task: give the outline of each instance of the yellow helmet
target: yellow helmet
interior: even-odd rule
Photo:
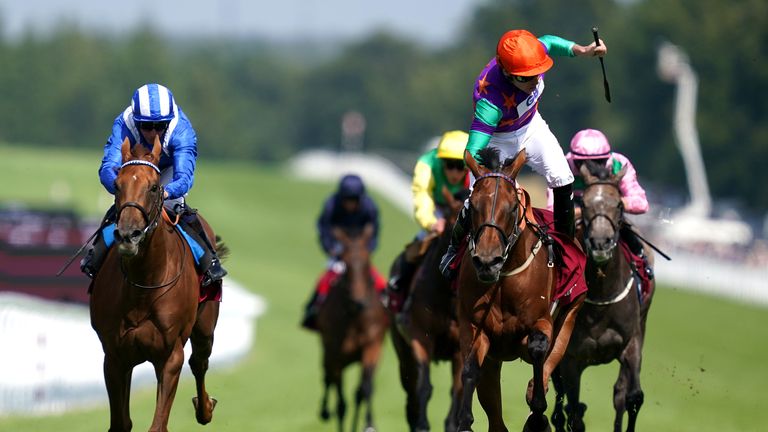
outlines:
[[[443,159],[457,159],[464,160],[464,152],[468,142],[469,136],[466,132],[458,130],[450,131],[443,134],[437,147],[437,157]]]

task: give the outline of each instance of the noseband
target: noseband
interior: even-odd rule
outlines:
[[[619,226],[623,218],[624,211],[623,204],[620,199],[619,206],[620,213],[618,222],[614,222],[609,216],[604,213],[597,212],[589,218],[584,220],[584,242],[589,248],[589,240],[591,231],[591,227],[595,220],[602,217],[609,222],[614,232],[612,239],[613,245],[618,244],[619,234]],[[604,185],[610,186],[617,190],[617,191],[621,197],[621,193],[619,187],[615,183],[607,181],[599,181],[588,184],[584,189],[584,195],[591,186]],[[583,207],[587,207],[584,203]]]
[[[116,224],[119,224],[120,216],[123,210],[129,207],[135,208],[140,211],[144,220],[145,224],[142,234],[146,236],[148,233],[158,225],[159,217],[161,213],[163,200],[164,190],[162,186],[159,186],[155,192],[150,191],[150,193],[157,193],[157,198],[152,201],[153,207],[149,210],[154,213],[154,217],[150,218],[150,213],[139,203],[132,201],[123,203],[118,209],[116,216]],[[148,166],[155,170],[159,175],[161,171],[156,165],[148,161],[142,160],[131,160],[121,165],[120,169],[130,165],[143,165]]]
[[[495,172],[490,172],[479,177],[475,180],[475,184],[487,178],[496,178],[495,193],[494,191],[492,206],[490,214],[490,221],[480,224],[473,235],[470,238],[470,245],[469,243],[470,252],[474,255],[476,244],[484,228],[489,227],[498,231],[502,240],[503,252],[502,257],[505,262],[509,252],[520,236],[521,230],[519,226],[520,216],[519,205],[515,207],[515,219],[513,232],[508,235],[495,221],[494,216],[498,196],[498,192],[501,180],[505,180],[516,188],[516,183],[514,179],[504,174]]]

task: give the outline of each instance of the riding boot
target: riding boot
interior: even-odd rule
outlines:
[[[108,209],[99,226],[95,239],[80,262],[80,268],[83,273],[90,278],[94,279],[100,268],[106,256],[109,249],[105,242],[101,232],[103,228],[113,223],[115,218],[115,209],[114,205]]]
[[[632,253],[636,256],[642,259],[646,275],[650,281],[654,279],[654,273],[652,267],[649,265],[647,256],[644,252],[644,249],[642,243],[635,233],[628,224],[622,223],[620,230],[620,237],[627,245]]]
[[[100,232],[94,240],[93,244],[88,249],[87,254],[81,259],[80,268],[83,273],[90,278],[94,279],[100,268],[108,252],[108,248]]]
[[[452,229],[450,242],[446,252],[443,256],[439,265],[439,269],[442,275],[449,279],[453,279],[455,276],[455,271],[451,269],[451,265],[456,258],[457,254],[457,249],[469,230],[469,220],[467,208],[463,207],[460,212],[456,222]]]
[[[574,239],[575,233],[574,208],[573,197],[573,191],[572,184],[568,184],[560,187],[553,188],[553,193],[554,201],[553,205],[554,221],[554,228],[555,230],[568,236],[569,238]]]
[[[302,319],[301,326],[309,330],[317,330],[317,316],[319,311],[320,299],[317,290],[314,290],[312,296],[307,304],[306,304],[303,318]]]
[[[207,233],[203,228],[196,211],[187,211],[182,219],[187,226],[191,229],[192,233],[188,233],[195,236],[196,240],[200,240],[206,248],[204,255],[200,260],[200,265],[203,276],[202,286],[207,286],[213,282],[223,279],[228,273],[221,265],[221,262],[212,243],[208,237]]]

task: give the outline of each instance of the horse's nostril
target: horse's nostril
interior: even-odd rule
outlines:
[[[491,267],[498,266],[503,264],[504,260],[502,257],[498,256],[492,259],[489,265],[489,267]]]
[[[134,230],[131,234],[131,238],[139,238],[141,236],[142,232],[143,231],[136,229],[138,230]]]

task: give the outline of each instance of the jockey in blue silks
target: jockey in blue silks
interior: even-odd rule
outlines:
[[[214,243],[208,237],[200,222],[196,212],[186,208],[184,197],[193,186],[197,152],[197,139],[195,131],[186,115],[176,103],[170,90],[159,84],[145,84],[135,91],[130,105],[115,118],[110,137],[104,147],[104,154],[99,171],[99,177],[102,184],[109,193],[114,195],[116,178],[123,163],[121,149],[123,142],[127,137],[131,145],[144,145],[151,149],[156,136],[161,140],[162,152],[158,166],[161,172],[160,182],[164,187],[165,206],[181,214],[182,227],[204,250],[199,262],[204,286],[221,279],[228,273],[222,266],[214,248]],[[90,277],[94,278],[102,263],[110,246],[100,232],[81,263],[81,270]],[[113,205],[107,212],[102,223],[102,228],[114,224],[115,212]]]

